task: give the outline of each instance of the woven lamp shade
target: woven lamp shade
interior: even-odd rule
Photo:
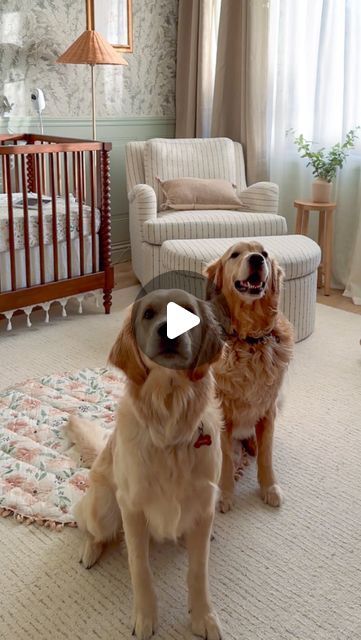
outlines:
[[[128,65],[127,61],[105,40],[99,32],[92,30],[87,30],[55,61],[58,63],[79,64],[102,65]]]

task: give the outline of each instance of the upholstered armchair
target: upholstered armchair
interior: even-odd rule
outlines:
[[[126,168],[129,205],[130,232],[133,270],[143,285],[161,273],[160,254],[161,245],[165,240],[184,239],[231,238],[272,235],[283,235],[287,233],[286,220],[278,214],[278,185],[268,182],[260,182],[252,185],[247,188],[243,152],[241,144],[226,138],[211,138],[207,139],[153,139],[146,142],[129,142],[126,147]],[[181,177],[218,178],[230,181],[237,186],[237,193],[242,203],[242,210],[192,210],[186,211],[162,210],[163,195],[158,179],[167,180]]]

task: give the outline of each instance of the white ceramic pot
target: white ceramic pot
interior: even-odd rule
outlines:
[[[312,198],[313,202],[318,203],[330,203],[331,197],[332,183],[322,179],[316,179],[312,184]]]

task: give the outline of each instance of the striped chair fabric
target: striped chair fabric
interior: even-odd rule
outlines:
[[[286,220],[281,216],[264,213],[256,213],[220,210],[203,210],[193,211],[158,213],[157,217],[145,220],[143,227],[143,237],[148,243],[160,245],[165,241],[170,239],[215,238],[233,238],[242,236],[287,234]]]
[[[212,139],[159,139],[131,142],[126,145],[126,168],[129,203],[130,231],[133,268],[137,276],[143,284],[160,273],[160,249],[163,242],[172,239],[195,239],[283,234],[287,232],[286,221],[282,216],[277,215],[278,207],[278,186],[268,182],[258,183],[247,188],[242,145],[227,138],[214,138]],[[228,211],[220,210],[204,211],[160,212],[163,196],[156,176],[163,180],[182,177],[221,178],[229,180],[237,185],[237,191],[242,203],[242,211]]]

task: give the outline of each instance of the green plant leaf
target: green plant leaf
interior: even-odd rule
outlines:
[[[301,158],[309,159],[306,166],[312,166],[312,172],[315,177],[331,182],[336,177],[337,171],[343,167],[348,154],[347,151],[351,149],[355,146],[355,141],[358,136],[358,132],[361,126],[358,126],[346,133],[345,140],[343,143],[338,142],[330,148],[327,154],[324,146],[316,151],[312,151],[313,142],[306,140],[303,134],[295,135],[294,129],[289,129],[286,134],[292,133],[294,137],[294,141]]]

